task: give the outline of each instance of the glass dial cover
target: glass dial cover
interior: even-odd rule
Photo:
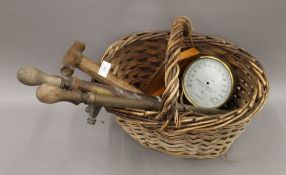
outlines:
[[[195,106],[206,108],[218,108],[225,104],[227,100],[228,100],[232,93],[234,80],[233,81],[233,76],[229,66],[219,59],[214,57],[208,56],[202,56],[191,63],[185,70],[182,81],[183,89],[184,94],[189,101]]]

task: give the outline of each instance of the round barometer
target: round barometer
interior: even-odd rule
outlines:
[[[232,72],[230,67],[226,63],[219,59],[215,57],[209,56],[201,56],[188,65],[184,72],[182,82],[183,92],[188,101],[194,105],[194,106],[206,108],[219,108],[225,104],[232,94],[234,84],[234,80]]]

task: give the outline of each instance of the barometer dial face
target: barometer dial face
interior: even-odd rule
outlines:
[[[195,106],[206,108],[218,108],[225,104],[231,95],[232,94],[233,86],[234,82],[233,75],[228,65],[219,59],[214,57],[208,56],[202,56],[188,65],[183,75],[182,85],[184,94],[189,101]]]

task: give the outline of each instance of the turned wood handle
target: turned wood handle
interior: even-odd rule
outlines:
[[[44,73],[40,70],[36,68],[27,66],[28,67],[23,67],[18,70],[17,75],[18,80],[22,83],[29,86],[37,86],[43,84],[47,84],[54,85],[60,87],[64,86],[63,85],[63,78],[59,76],[52,75],[48,75]]]
[[[86,102],[87,96],[85,96],[85,94],[79,91],[67,91],[55,86],[44,84],[37,89],[36,94],[38,100],[44,103],[50,104],[64,101],[69,102],[70,102],[77,105],[78,104],[85,102]]]
[[[60,71],[63,76],[69,77],[73,75],[76,65],[80,63],[82,57],[81,53],[83,52],[85,48],[85,44],[79,41],[75,41],[71,47],[70,47],[68,51],[65,55],[61,66]]]

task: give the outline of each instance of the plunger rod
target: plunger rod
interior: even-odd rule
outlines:
[[[44,73],[40,70],[36,68],[32,67],[23,67],[18,70],[17,75],[18,80],[22,83],[29,86],[36,86],[44,84],[54,85],[63,89],[72,90],[80,89],[83,92],[93,92],[97,94],[105,95],[115,97],[113,96],[117,96],[124,97],[134,99],[140,99],[150,101],[158,101],[158,97],[148,96],[140,93],[136,93],[131,91],[126,90],[122,90],[122,89],[110,86],[91,82],[78,79],[74,77],[64,79],[63,77],[54,75],[49,75]]]

